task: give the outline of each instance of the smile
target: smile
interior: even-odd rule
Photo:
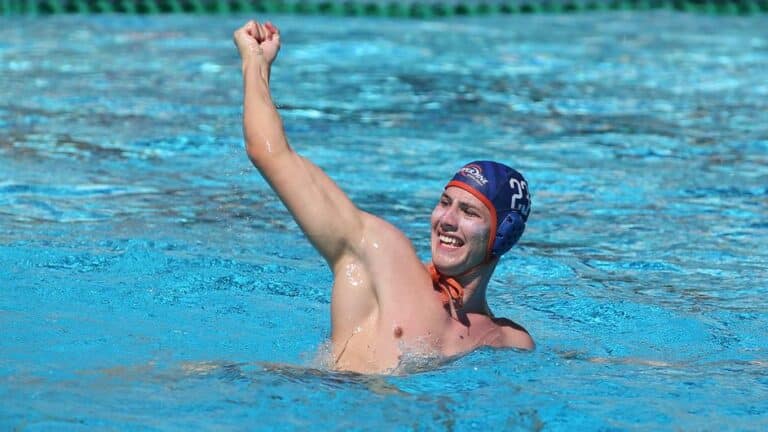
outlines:
[[[455,237],[449,236],[444,234],[440,234],[438,237],[441,244],[454,248],[457,248],[463,246],[464,242],[461,240]]]

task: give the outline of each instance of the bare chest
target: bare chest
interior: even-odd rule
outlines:
[[[423,304],[419,309],[409,306],[381,312],[377,319],[369,319],[361,325],[345,340],[334,341],[338,355],[337,368],[365,372],[387,372],[425,367],[432,367],[453,357],[461,355],[482,346],[491,344],[498,331],[488,318],[480,315],[470,315],[463,322],[451,317],[439,302],[434,300],[428,304]]]

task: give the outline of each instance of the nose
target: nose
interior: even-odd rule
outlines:
[[[441,228],[446,231],[455,231],[458,226],[458,209],[454,204],[445,208],[439,218],[439,223]]]

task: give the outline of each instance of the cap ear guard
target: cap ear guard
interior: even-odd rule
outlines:
[[[496,231],[496,235],[491,252],[492,257],[499,257],[511,249],[521,237],[525,229],[525,222],[521,214],[516,211],[510,211],[499,224]]]

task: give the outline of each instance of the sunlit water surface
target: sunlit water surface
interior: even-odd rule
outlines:
[[[660,12],[496,17],[431,21],[272,16],[283,32],[283,48],[273,74],[274,93],[293,146],[326,170],[362,208],[392,221],[412,238],[421,257],[428,260],[428,216],[444,183],[464,161],[482,158],[500,159],[524,171],[532,186],[533,210],[524,239],[501,263],[489,288],[492,309],[527,326],[539,345],[534,353],[482,350],[427,371],[390,377],[365,377],[328,371],[321,360],[329,329],[330,273],[244,155],[240,127],[241,72],[230,34],[246,17],[165,16],[148,18],[105,16],[5,19],[0,20],[0,422],[3,429],[218,430],[290,429],[431,430],[765,430],[768,426],[768,107],[768,17],[721,18]]]

